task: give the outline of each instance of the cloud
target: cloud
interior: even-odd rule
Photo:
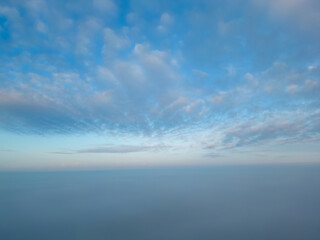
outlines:
[[[319,111],[287,112],[285,113],[270,110],[258,115],[252,115],[250,118],[238,117],[234,119],[226,119],[222,122],[216,122],[212,127],[206,127],[209,129],[205,134],[201,133],[201,141],[199,141],[199,146],[209,155],[222,155],[230,153],[239,153],[239,151],[253,151],[262,152],[261,147],[270,148],[279,147],[292,144],[313,144],[319,142],[320,137],[319,116]],[[255,148],[259,150],[251,150]]]
[[[165,25],[169,25],[174,23],[174,19],[173,16],[168,13],[164,13],[161,15],[160,22],[161,24]]]
[[[310,71],[309,67],[307,66],[297,69],[293,68],[282,62],[275,62],[271,67],[266,70],[252,76],[263,91],[267,94],[273,97],[274,100],[278,99],[287,98],[288,94],[296,97],[296,101],[301,100],[299,101],[306,100],[313,101],[318,100],[318,96],[314,93],[319,90],[319,86],[318,73],[316,72]],[[260,93],[262,97],[265,94]]]
[[[109,146],[95,148],[92,148],[84,149],[76,151],[76,153],[129,153],[142,152],[159,151],[166,150],[171,147],[171,146],[163,144],[159,144],[155,145],[129,145]]]
[[[95,18],[96,17],[91,17],[82,22],[78,25],[78,26],[76,38],[76,50],[75,48],[76,53],[86,55],[92,55],[91,50],[94,46],[95,45],[94,38],[95,35],[99,35],[101,31],[102,27],[100,22],[99,19]]]
[[[222,92],[224,91],[220,92],[217,94],[211,97],[210,102],[215,105],[219,105],[220,104],[227,98],[227,92]]]
[[[20,15],[17,9],[16,8],[2,5],[2,7],[0,4],[0,14],[3,16],[5,16],[14,23],[14,22],[20,18]]]
[[[166,12],[162,14],[160,18],[160,23],[157,28],[158,30],[159,31],[161,32],[168,31],[166,30],[174,24],[174,17],[170,14]]]
[[[41,21],[37,21],[36,25],[36,29],[40,32],[42,33],[46,33],[47,31],[47,26]]]
[[[60,154],[64,155],[73,154],[72,152],[63,152],[59,151],[61,152],[49,152],[47,153],[54,154]]]
[[[128,59],[110,58],[108,67],[104,65],[96,66],[95,70],[84,75],[79,72],[51,72],[45,77],[39,74],[30,72],[26,73],[19,73],[16,81],[4,81],[0,100],[2,116],[1,121],[2,127],[18,132],[49,133],[67,133],[81,131],[87,132],[112,130],[117,131],[129,131],[146,133],[156,131],[167,124],[168,118],[172,121],[170,125],[175,126],[179,122],[183,124],[184,120],[183,115],[187,112],[191,114],[201,101],[190,99],[173,118],[172,113],[162,111],[168,105],[175,101],[178,95],[188,95],[181,89],[182,77],[176,59],[167,52],[153,49],[146,44],[136,44]],[[113,36],[113,32],[110,29],[106,31]]]
[[[94,8],[105,13],[112,15],[116,14],[117,10],[117,6],[116,5],[112,0],[93,0],[93,4]]]
[[[6,81],[0,96],[0,103],[2,115],[0,119],[2,127],[12,131],[40,133],[62,133],[112,131],[118,132],[127,131],[134,133],[152,134],[156,132],[165,132],[175,128],[186,128],[197,124],[214,123],[220,119],[228,120],[233,115],[237,116],[245,114],[259,116],[267,110],[282,111],[291,104],[292,112],[305,108],[316,109],[316,104],[319,99],[317,92],[319,88],[319,83],[314,72],[307,69],[297,71],[282,63],[276,63],[270,68],[259,73],[247,73],[243,76],[244,81],[239,86],[224,90],[206,93],[201,88],[198,92],[186,85],[175,58],[165,51],[150,49],[146,44],[137,44],[132,50],[130,58],[125,60],[114,60],[110,67],[98,66],[96,70],[85,78],[79,73],[65,72],[58,72],[46,77],[34,73],[20,74],[18,79],[14,82]],[[268,135],[259,128],[252,129],[256,136],[252,140]],[[295,101],[278,104],[282,99],[287,99],[296,95]],[[237,137],[236,131],[227,133],[231,140],[232,132]],[[268,85],[274,87],[269,91],[264,91]],[[291,122],[286,116],[283,120]]]
[[[194,75],[198,78],[202,80],[203,79],[207,79],[209,75],[207,75],[209,74],[205,72],[198,69],[193,69],[192,71]]]
[[[104,39],[104,44],[102,49],[102,53],[105,57],[110,58],[115,57],[116,52],[128,46],[130,42],[126,35],[123,32],[119,34],[116,34],[113,30],[109,28],[105,28],[103,31]]]
[[[319,2],[316,0],[253,0],[253,2],[259,5],[267,8],[272,16],[282,20],[287,21],[291,24],[294,23],[295,27],[299,27],[299,28],[308,32],[312,32],[312,34],[318,34],[317,29],[319,28],[320,16],[319,12],[320,6]]]
[[[295,122],[297,121],[290,122],[280,119],[275,118],[268,121],[264,123],[253,124],[249,122],[240,124],[232,128],[227,130],[224,142],[227,143],[233,143],[233,147],[238,147],[246,145],[255,144],[268,141],[270,140],[274,140],[278,138],[289,137],[297,137],[301,133],[302,133],[305,127],[301,122]]]

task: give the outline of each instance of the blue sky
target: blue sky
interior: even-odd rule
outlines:
[[[315,162],[320,160],[320,3],[316,0],[300,0],[158,1],[136,0],[127,1],[97,0],[89,1],[1,0],[0,8],[0,170],[23,169],[98,168],[102,167],[262,163]]]

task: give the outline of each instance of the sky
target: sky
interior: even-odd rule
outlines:
[[[214,1],[196,0],[118,0],[69,1],[65,0],[0,0],[0,170],[57,169],[87,169],[123,167],[229,164],[306,163],[320,162],[320,2],[316,0],[220,0]]]

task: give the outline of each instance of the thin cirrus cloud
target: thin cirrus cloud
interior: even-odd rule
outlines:
[[[206,151],[215,151],[280,141],[285,142],[314,141],[319,137],[320,73],[318,30],[319,5],[317,0],[271,1],[258,0],[238,1],[147,1],[143,0],[125,1],[78,1],[76,5],[71,1],[27,0],[1,1],[0,9],[0,126],[2,130],[27,135],[55,136],[60,135],[83,135],[92,133],[137,136],[153,139],[169,136],[184,139],[184,147],[191,145]],[[73,151],[80,153],[130,153],[157,149],[157,145],[139,146],[119,142],[119,145]],[[205,155],[220,156],[218,152],[205,152]],[[49,152],[64,152],[57,149]]]
[[[162,151],[166,149],[171,148],[172,147],[164,144],[158,144],[156,145],[128,145],[110,146],[106,146],[102,147],[92,148],[77,150],[76,153],[130,153],[141,152],[158,151]]]
[[[81,149],[69,151],[49,152],[51,154],[81,154],[94,153],[92,154],[99,153],[109,153],[118,154],[146,152],[155,152],[167,150],[173,147],[171,146],[166,144],[160,143],[161,144],[149,145],[110,145],[95,147]],[[10,151],[8,150],[0,150],[1,151]]]

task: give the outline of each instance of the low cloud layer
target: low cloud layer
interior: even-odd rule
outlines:
[[[75,152],[77,153],[128,153],[143,152],[158,151],[165,150],[172,147],[163,144],[160,144],[156,145],[129,145],[111,146],[107,146],[94,148],[82,149]]]

